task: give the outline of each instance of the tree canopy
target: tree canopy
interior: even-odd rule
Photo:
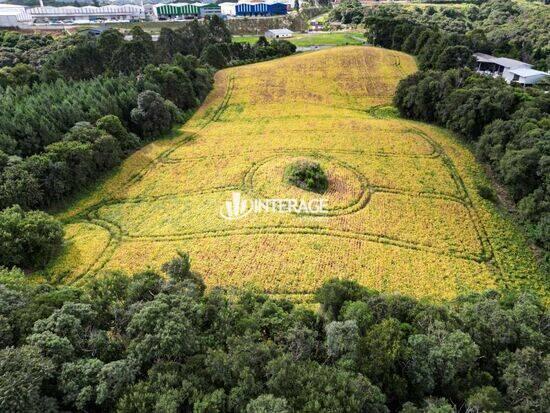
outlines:
[[[191,270],[187,255],[182,252],[163,267],[164,275],[149,270],[128,276],[117,271],[79,288],[30,284],[19,271],[0,269],[0,407],[6,411],[107,411],[128,412],[172,411],[261,412],[414,412],[455,411],[453,406],[494,411],[544,411],[549,408],[547,391],[549,383],[547,309],[535,295],[525,292],[467,294],[444,304],[432,304],[397,295],[377,293],[350,281],[331,280],[314,296],[320,310],[250,291],[205,290],[200,276]]]

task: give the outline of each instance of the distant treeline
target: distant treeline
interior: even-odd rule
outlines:
[[[173,49],[165,49],[163,43],[156,45],[146,33],[136,28],[132,42],[124,41],[121,34],[113,30],[107,31],[97,38],[82,36],[67,40],[68,46],[50,52],[45,61],[20,64],[0,69],[0,83],[3,87],[0,99],[0,209],[17,203],[24,208],[43,208],[84,187],[103,172],[119,164],[124,156],[148,140],[166,133],[176,121],[181,120],[204,99],[211,87],[213,68],[193,55],[184,56],[178,52],[169,57]]]
[[[382,5],[378,7],[365,7],[357,0],[344,0],[332,10],[330,16],[330,20],[350,24],[365,24],[370,42],[377,45],[396,49],[398,45],[403,45],[405,51],[421,55],[410,48],[409,44],[423,33],[423,42],[430,41],[424,52],[426,59],[422,59],[420,63],[425,63],[432,56],[437,60],[446,46],[461,46],[470,48],[474,52],[486,52],[518,59],[534,64],[540,70],[550,70],[550,31],[548,31],[548,8],[536,2],[522,3],[510,0],[499,0],[477,1],[470,5],[459,8],[442,6],[413,7],[409,5]],[[435,67],[436,62],[432,61],[425,67]]]
[[[473,50],[489,52],[490,48],[483,33],[473,32],[465,35],[457,34],[450,34],[415,23],[391,17],[381,16],[366,17],[366,24],[368,28],[367,36],[370,42],[375,45],[396,50],[400,50],[416,56],[420,70],[430,69],[443,70],[460,67],[473,67],[475,60],[473,56]]]
[[[164,275],[150,270],[127,276],[117,272],[92,280],[83,288],[28,283],[21,271],[0,269],[0,411],[13,413],[54,412],[133,412],[308,413],[377,413],[528,412],[546,412],[550,407],[549,388],[548,315],[543,303],[534,294],[489,292],[461,296],[446,303],[434,304],[406,297],[374,292],[351,281],[335,280],[327,282],[314,294],[320,310],[251,291],[229,292],[214,288],[207,291],[201,278],[190,270],[188,255],[182,253],[162,267]]]

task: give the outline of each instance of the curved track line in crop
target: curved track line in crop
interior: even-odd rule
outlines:
[[[102,225],[98,225],[97,223],[92,220],[86,219],[79,219],[70,221],[74,224],[80,224],[94,225],[107,230],[108,238],[109,240],[107,244],[100,252],[99,256],[101,256],[105,253],[113,239],[111,232]],[[75,281],[84,274],[86,274],[91,271],[96,261],[92,261],[89,265],[87,265],[83,271],[71,280],[71,283]],[[68,275],[67,271],[56,274],[56,278],[51,281],[55,283],[60,283],[64,281]],[[66,238],[66,241],[70,241],[76,237],[77,235]]]
[[[280,156],[290,154],[300,156],[307,155],[332,160],[354,172],[362,184],[362,193],[354,203],[322,215],[329,216],[351,214],[363,209],[370,199],[370,194],[378,192],[390,193],[414,197],[434,198],[459,203],[466,208],[476,231],[481,248],[480,256],[451,251],[418,242],[405,241],[374,233],[335,230],[314,226],[280,226],[274,227],[266,226],[250,227],[240,230],[208,230],[176,233],[164,235],[136,236],[123,233],[124,239],[132,240],[169,241],[198,238],[238,235],[252,235],[260,233],[276,234],[280,228],[288,234],[319,234],[345,238],[352,238],[393,245],[404,248],[422,250],[452,257],[468,259],[478,262],[488,261],[492,256],[492,250],[487,251],[484,239],[484,234],[480,232],[471,213],[472,205],[467,198],[432,192],[420,193],[378,186],[370,186],[364,175],[346,163],[330,155],[323,154],[318,151],[304,152],[297,152],[293,150],[273,154],[256,163],[244,176],[242,186],[224,186],[207,190],[188,192],[179,194],[129,198],[117,200],[111,200],[99,206],[96,211],[102,206],[129,203],[154,202],[160,199],[169,199],[193,196],[199,194],[222,192],[230,190],[239,190],[252,195],[258,194],[253,189],[253,176],[258,169],[267,162]],[[429,137],[425,136],[436,149],[438,156],[445,156],[443,149],[438,146]],[[456,171],[450,174],[454,180],[460,179]],[[454,167],[449,159],[445,164],[449,168]],[[464,184],[455,182],[459,186]]]
[[[175,151],[189,142],[195,139],[199,132],[205,129],[212,123],[217,121],[226,109],[234,88],[234,77],[229,77],[226,92],[221,102],[212,115],[202,122],[197,129],[197,131],[183,137],[179,142],[162,152],[127,182],[125,186],[129,186],[143,178],[149,171],[153,169],[158,162],[161,162],[166,159]]]
[[[333,161],[352,172],[361,184],[361,188],[359,196],[346,206],[332,208],[323,214],[309,214],[315,216],[333,216],[350,214],[356,212],[365,207],[370,199],[370,186],[366,177],[354,168],[343,161],[333,157],[325,155],[318,151],[304,152],[294,152],[289,153],[293,156],[306,156]],[[285,152],[267,157],[256,163],[244,176],[242,188],[247,193],[261,197],[262,194],[255,190],[253,180],[257,170],[271,160],[276,159],[282,155],[286,155],[290,152]]]
[[[152,202],[163,199],[169,199],[230,190],[239,190],[252,195],[258,195],[253,186],[253,176],[258,169],[267,162],[283,155],[310,156],[331,160],[352,171],[360,181],[362,185],[361,195],[353,203],[329,212],[325,216],[352,214],[364,208],[369,201],[371,193],[379,192],[390,193],[414,197],[434,198],[462,204],[467,210],[477,235],[482,250],[480,254],[481,258],[475,256],[476,260],[493,258],[492,250],[487,248],[487,237],[483,230],[480,230],[480,225],[477,221],[477,216],[472,211],[473,207],[470,200],[465,195],[458,197],[446,194],[433,192],[415,192],[379,186],[370,186],[365,176],[347,163],[333,156],[325,154],[318,150],[300,151],[292,150],[272,151],[272,155],[266,157],[254,164],[244,176],[242,186],[222,186],[203,190],[174,194],[167,194],[156,196],[126,198],[108,200],[97,208],[108,205],[131,203]],[[438,157],[442,157],[449,172],[458,189],[465,194],[465,187],[451,161],[446,155],[443,150],[436,142],[421,131],[413,130],[418,135],[423,137],[434,149]],[[365,234],[380,239],[389,238],[378,234]],[[180,235],[189,237],[189,233],[171,234],[172,237]],[[416,244],[413,242],[403,242],[403,246]],[[434,248],[430,246],[418,243],[420,247]],[[192,234],[200,235],[202,231],[197,231]],[[258,232],[264,227],[257,227]],[[210,230],[203,233],[211,233]],[[301,229],[305,227],[297,227]],[[349,231],[345,232],[354,233]]]
[[[88,275],[94,274],[101,270],[108,262],[120,242],[126,240],[135,242],[139,241],[160,242],[184,240],[198,238],[229,237],[234,235],[279,234],[290,234],[303,235],[312,234],[359,240],[390,245],[402,248],[430,252],[440,255],[469,260],[480,263],[488,261],[492,256],[492,250],[486,251],[486,238],[475,221],[478,216],[471,213],[473,207],[469,198],[452,196],[447,194],[430,192],[420,193],[378,186],[370,186],[364,176],[348,164],[330,155],[323,154],[314,150],[307,152],[292,150],[276,151],[256,164],[244,175],[242,186],[225,186],[177,194],[169,194],[154,196],[106,200],[89,211],[89,220],[107,229],[113,235],[108,246],[98,259],[91,265],[89,269],[74,280],[79,280]],[[289,154],[302,155],[306,154],[332,160],[352,170],[360,178],[363,188],[362,194],[356,203],[329,215],[351,214],[360,210],[367,204],[371,193],[379,192],[390,193],[415,197],[436,198],[459,203],[466,207],[476,230],[482,250],[480,255],[475,255],[447,250],[416,242],[404,241],[399,239],[372,233],[362,233],[329,229],[313,226],[298,227],[294,226],[260,226],[237,230],[209,230],[177,233],[164,235],[138,236],[127,234],[114,222],[98,218],[98,211],[102,206],[130,203],[152,202],[160,200],[233,190],[241,190],[246,193],[254,194],[252,181],[255,171],[266,162],[277,157]],[[450,170],[453,179],[459,188],[466,188],[456,172],[450,169],[454,167],[448,158],[445,164]],[[424,136],[436,149],[437,156],[445,156],[444,151],[440,148],[428,137]]]
[[[415,129],[419,134],[423,134],[426,139],[430,140],[442,158],[443,161],[452,175],[453,179],[459,190],[463,195],[471,221],[474,225],[483,249],[486,253],[486,261],[494,259],[494,250],[487,233],[476,210],[475,209],[471,198],[465,185],[452,160],[445,152],[441,145],[427,135],[422,131]],[[501,276],[503,274],[503,270],[499,263],[497,263],[500,274]]]
[[[213,159],[241,156],[244,154],[269,153],[278,153],[276,154],[299,152],[297,151],[310,152],[316,152],[318,153],[325,152],[346,154],[369,155],[373,155],[381,157],[427,158],[438,158],[440,154],[434,144],[432,139],[428,138],[422,131],[415,129],[408,128],[399,131],[403,133],[411,133],[417,136],[426,142],[431,147],[431,152],[427,154],[403,153],[399,152],[377,151],[329,148],[325,149],[310,147],[282,148],[238,151],[219,154],[184,157],[170,157],[166,156],[161,158],[161,161],[165,163],[178,163],[196,160]],[[310,130],[303,132],[311,132]],[[378,131],[383,133],[383,130]],[[172,153],[176,148],[169,153]]]
[[[424,251],[447,257],[458,258],[464,259],[481,263],[485,261],[482,257],[470,254],[445,250],[417,242],[411,242],[374,233],[348,231],[324,228],[320,226],[302,226],[278,225],[276,226],[253,226],[242,229],[205,230],[185,233],[186,232],[162,235],[124,235],[122,240],[127,240],[133,242],[165,242],[207,238],[228,237],[238,235],[250,235],[267,234],[276,235],[280,234],[293,235],[321,235],[333,237],[358,240],[389,245],[412,250]]]
[[[403,69],[403,68],[401,65],[401,61],[400,56],[394,53],[391,53],[391,56],[393,59],[394,60],[393,65],[399,72],[403,77],[406,77],[407,75]]]

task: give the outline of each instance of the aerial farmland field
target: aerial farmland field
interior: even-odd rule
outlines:
[[[214,90],[193,118],[183,126],[175,137],[154,142],[132,155],[113,176],[58,216],[65,222],[67,242],[63,253],[47,270],[59,282],[83,283],[110,270],[136,271],[149,266],[156,269],[179,251],[189,252],[194,270],[203,276],[208,286],[256,287],[268,293],[306,298],[326,280],[335,277],[353,279],[375,289],[437,299],[454,298],[459,292],[528,284],[542,290],[534,259],[521,234],[498,208],[478,195],[478,186],[489,184],[470,151],[444,129],[398,118],[390,105],[397,82],[417,69],[412,57],[399,52],[367,47],[342,47],[218,71]],[[322,196],[328,206],[325,214],[263,212],[232,220],[225,219],[219,212],[237,191],[244,199],[291,198],[308,200],[320,196],[289,185],[283,178],[285,167],[298,159],[318,162],[328,174],[328,189]]]

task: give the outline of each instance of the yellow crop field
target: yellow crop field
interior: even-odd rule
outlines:
[[[448,299],[460,292],[527,284],[543,290],[534,259],[521,234],[499,208],[478,196],[477,186],[488,182],[472,154],[444,129],[398,118],[389,106],[398,81],[416,70],[414,58],[398,52],[368,47],[340,47],[217,72],[215,87],[205,103],[175,137],[154,142],[132,155],[113,176],[58,216],[66,222],[67,237],[63,253],[48,269],[46,275],[65,283],[82,283],[109,270],[137,271],[149,267],[157,269],[180,250],[190,253],[193,269],[203,276],[208,286],[255,287],[272,294],[306,298],[327,279],[337,277],[354,279],[371,288],[433,299]],[[290,185],[284,178],[286,166],[302,160],[316,161],[328,176],[328,189],[322,195]],[[238,199],[251,206],[254,200],[292,199],[309,204],[322,200],[325,210],[310,214],[303,211],[280,212],[266,208],[240,214]]]

